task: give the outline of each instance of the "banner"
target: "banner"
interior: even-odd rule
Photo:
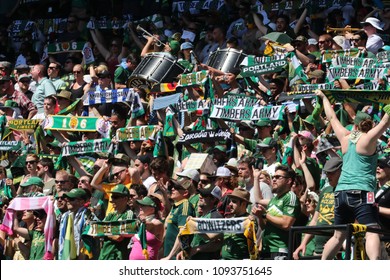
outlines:
[[[91,117],[62,116],[54,115],[50,115],[45,119],[44,124],[44,129],[48,130],[71,131],[98,131],[101,133],[110,129],[107,123],[103,118]]]
[[[161,83],[154,85],[151,90],[151,93],[156,93],[175,92],[177,87],[178,83]]]
[[[87,98],[86,98],[83,103],[85,107],[86,106],[97,104],[115,103],[120,102],[130,102],[133,100],[136,93],[133,88],[126,88],[124,89],[115,89],[111,90],[95,91],[89,91],[88,94]]]
[[[280,2],[272,1],[263,1],[263,5],[264,10],[269,11],[297,10],[302,9],[306,7],[310,10],[314,8],[323,8],[338,7],[340,8],[345,6],[350,1],[346,0],[297,0],[291,1],[293,0],[290,0],[286,1],[278,1]]]
[[[165,96],[154,99],[153,104],[153,110],[157,110],[165,108],[171,105],[173,105],[177,104],[180,98],[181,94],[179,93],[166,96]]]
[[[344,102],[361,103],[377,103],[390,104],[390,98],[389,91],[371,91],[359,90],[349,89],[347,90],[323,90],[324,93],[328,98],[331,103],[339,102],[344,103]]]
[[[209,73],[207,70],[203,70],[201,71],[195,72],[187,74],[184,74],[180,75],[180,79],[178,85],[176,86],[185,87],[197,85],[203,85],[206,83]]]
[[[12,120],[9,120],[8,123],[8,128],[12,130],[35,130],[36,127],[40,124],[41,120],[22,119],[16,119]]]
[[[225,141],[231,138],[231,134],[229,129],[218,129],[214,130],[208,130],[194,131],[190,131],[185,133],[179,138],[178,142],[181,143],[191,144],[194,143],[215,142],[220,141]]]
[[[189,12],[193,14],[200,12],[202,10],[215,10],[219,11],[224,5],[225,7],[225,1],[223,0],[173,0],[172,7],[172,12],[176,14],[178,13]]]
[[[190,101],[181,102],[177,103],[176,106],[177,109],[182,112],[193,112],[195,111],[208,109],[210,108],[209,105],[211,103],[206,100],[196,100],[198,101],[188,100]]]
[[[332,60],[332,66],[353,67],[361,67],[372,68],[374,67],[379,68],[383,67],[383,63],[382,62],[375,58],[367,58],[353,57],[343,56],[339,56],[333,59]]]
[[[196,218],[190,217],[187,221],[183,230],[181,231],[181,235],[196,234],[219,233],[228,233],[237,234],[244,233],[245,229],[249,226],[250,222],[251,222],[248,217],[240,218],[232,218],[216,219]]]
[[[0,151],[18,151],[22,149],[22,142],[20,141],[0,141]]]
[[[273,120],[283,120],[283,114],[284,106],[260,106],[257,99],[248,97],[244,98],[239,98],[229,97],[227,98],[220,98],[214,100],[210,117],[212,118],[232,120],[256,120],[265,118]]]
[[[48,44],[47,46],[48,54],[52,54],[68,52],[82,52],[84,48],[85,44],[85,42],[58,42],[60,43],[56,43]]]
[[[244,77],[257,76],[259,75],[272,73],[281,71],[287,64],[287,58],[283,55],[278,55],[270,57],[257,57],[250,55],[246,57],[243,60],[240,65],[241,71],[241,76]]]
[[[74,156],[82,154],[92,153],[103,152],[103,153],[108,152],[109,147],[111,142],[111,139],[107,138],[102,138],[104,139],[98,139],[82,141],[64,143],[62,147],[62,156],[66,157],[67,156]]]
[[[313,92],[317,89],[322,89],[320,90],[327,89],[332,89],[334,88],[334,84],[328,83],[323,83],[321,84],[296,84],[291,87],[291,91],[286,93],[288,94],[286,95],[293,95],[305,93],[315,93]]]
[[[155,125],[151,125],[147,126],[137,126],[122,128],[118,129],[117,132],[116,136],[118,141],[120,142],[131,141],[142,141],[147,140],[157,132],[159,128]]]
[[[381,51],[383,52],[378,52],[376,56],[378,61],[382,63],[389,62],[390,62],[390,51]]]
[[[123,220],[121,221],[111,221],[91,222],[87,231],[87,232],[82,233],[91,236],[101,237],[108,236],[123,235],[134,234],[138,233],[139,225],[139,220]]]
[[[359,68],[353,67],[341,67],[337,66],[335,67],[330,67],[327,72],[327,79],[331,82],[335,80],[342,79],[356,79],[373,80],[383,79],[385,74],[386,76],[389,69],[387,68],[373,68],[363,67]]]
[[[342,57],[346,56],[351,57],[356,57],[360,55],[361,53],[359,49],[355,48],[354,49],[344,50],[325,50],[323,55],[322,56],[322,63],[331,63],[332,61],[332,59],[334,59],[337,57]]]

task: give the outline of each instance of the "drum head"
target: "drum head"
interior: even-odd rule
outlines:
[[[224,72],[230,72],[235,68],[239,68],[240,64],[247,55],[235,49],[229,48],[227,49],[218,49],[211,54],[210,55],[206,65],[208,65]]]

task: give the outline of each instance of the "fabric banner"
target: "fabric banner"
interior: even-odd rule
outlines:
[[[304,83],[308,83],[308,77],[306,73],[305,74],[304,69],[301,62],[296,55],[295,52],[291,52],[286,55],[289,59],[289,85],[291,86],[295,84],[296,84],[296,82],[300,80]]]
[[[230,129],[218,129],[214,130],[210,130],[192,131],[184,133],[179,139],[178,142],[189,144],[196,143],[212,142],[225,141],[231,138],[231,134],[229,130]]]
[[[98,131],[102,133],[101,131],[105,131],[109,130],[107,123],[103,118],[91,117],[62,116],[54,115],[50,115],[45,119],[44,124],[44,129],[48,130],[71,131]]]
[[[120,142],[131,141],[142,141],[147,140],[152,136],[158,131],[158,126],[154,125],[150,125],[148,126],[137,126],[122,128],[118,129],[117,132],[116,136],[118,141]]]
[[[297,84],[292,86],[291,89],[293,89],[289,92],[287,92],[287,95],[292,95],[306,93],[315,93],[313,92],[317,89],[322,89],[320,90],[327,89],[332,89],[334,88],[334,84],[328,83],[324,83],[320,84]]]
[[[209,109],[209,102],[205,100],[201,100],[193,101],[195,100],[191,100],[184,102],[180,102],[176,104],[177,109],[182,112],[193,112],[195,111]]]
[[[70,52],[82,52],[84,48],[85,44],[85,42],[58,42],[60,43],[56,43],[48,44],[47,48],[48,50],[48,54]]]
[[[382,63],[389,62],[390,62],[390,51],[385,51],[381,52],[378,52],[376,56],[378,61]]]
[[[59,115],[67,115],[71,113],[75,110],[76,110],[78,105],[81,100],[82,99],[78,99],[72,103],[68,106],[56,114]]]
[[[325,50],[323,55],[322,56],[322,63],[331,63],[332,61],[332,59],[334,59],[337,57],[342,57],[346,56],[351,57],[358,57],[361,53],[359,49],[355,48],[347,50]]]
[[[0,141],[0,151],[18,151],[22,149],[22,142],[20,141]]]
[[[184,74],[180,75],[180,79],[178,85],[176,86],[185,87],[197,85],[206,85],[204,84],[208,81],[207,80],[209,73],[207,70],[203,70],[201,71],[195,72],[187,74]]]
[[[177,104],[179,101],[181,94],[179,93],[171,95],[170,95],[157,98],[153,101],[153,110],[157,110],[165,108],[171,105]]]
[[[85,107],[86,106],[97,104],[115,103],[120,102],[129,102],[133,100],[136,93],[133,88],[127,88],[123,89],[116,89],[110,90],[96,91],[92,91],[88,92],[88,94],[87,98],[86,98],[83,103]]]
[[[83,51],[82,49],[83,59],[86,66],[87,64],[87,66],[93,63],[94,63],[95,60],[92,48],[86,43],[84,46]]]
[[[212,118],[232,120],[256,120],[265,118],[273,120],[283,120],[283,114],[284,106],[261,106],[257,104],[258,100],[254,98],[239,98],[229,97],[227,98],[220,98],[214,100],[210,117]]]
[[[390,98],[389,91],[373,91],[357,90],[349,89],[347,90],[323,90],[324,93],[328,98],[331,103],[339,102],[344,103],[342,102],[361,103],[377,103],[390,104]]]
[[[178,83],[161,83],[154,85],[151,90],[152,93],[156,92],[160,93],[171,92],[175,92],[177,87]]]
[[[202,10],[220,10],[224,5],[225,7],[225,1],[223,0],[189,0],[185,1],[181,0],[173,0],[172,7],[172,12],[175,13],[191,12],[194,13],[198,12]]]
[[[346,67],[359,67],[374,68],[372,67],[379,68],[384,67],[383,62],[375,58],[364,58],[356,57],[342,56],[338,56],[334,58],[333,57],[331,65],[335,67],[337,66]]]
[[[389,69],[387,68],[373,68],[363,67],[359,68],[351,67],[341,67],[338,66],[334,67],[330,67],[327,72],[327,79],[331,82],[335,80],[342,79],[354,79],[375,80],[382,79],[387,73]]]
[[[87,232],[83,233],[84,234],[91,236],[101,237],[108,236],[123,235],[134,234],[138,233],[139,227],[139,220],[123,220],[121,221],[112,221],[90,222],[90,226]]]
[[[73,156],[81,154],[93,153],[102,152],[107,152],[111,142],[111,139],[107,138],[102,138],[104,139],[98,139],[82,141],[64,143],[63,147],[62,148],[62,156],[66,157],[67,156]]]
[[[181,235],[196,234],[219,233],[228,233],[237,234],[244,233],[245,230],[249,225],[251,221],[247,217],[243,218],[234,218],[216,219],[196,218],[190,217],[187,221],[185,226],[183,230],[181,231]]]
[[[167,137],[171,137],[176,135],[174,128],[173,122],[174,114],[172,111],[173,110],[168,109],[166,113],[166,116],[163,129],[163,136]]]
[[[36,21],[22,20],[17,20],[13,21],[8,30],[11,38],[12,37],[13,42],[20,42],[23,38],[20,36],[26,32],[32,32],[31,37],[32,35],[32,40],[37,40],[39,36],[37,30],[38,29],[44,34],[58,33],[62,33],[66,30],[67,22],[67,18],[54,18],[50,19],[37,19]]]
[[[243,60],[240,65],[241,71],[241,76],[244,77],[256,76],[264,74],[272,73],[281,71],[287,64],[287,58],[283,55],[278,55],[270,57],[257,57],[250,55],[246,57]]]
[[[293,10],[297,10],[302,9],[306,7],[310,10],[314,8],[319,8],[324,9],[334,7],[340,8],[345,6],[350,1],[346,0],[297,0],[291,1],[293,0],[289,0],[285,1],[263,1],[263,6],[262,8],[266,11],[272,11]]]
[[[8,125],[9,129],[14,130],[35,130],[35,129],[41,122],[41,120],[22,119],[13,119],[15,120],[10,120],[8,121]]]

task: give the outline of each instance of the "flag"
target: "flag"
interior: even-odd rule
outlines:
[[[61,257],[62,260],[75,260],[77,256],[75,240],[74,233],[74,228],[73,213],[68,214],[68,218],[66,232],[65,236],[63,253]]]
[[[165,157],[167,156],[166,151],[166,144],[164,138],[163,133],[161,130],[157,132],[155,144],[153,152],[153,157]]]
[[[146,229],[146,225],[145,223],[141,223],[138,234],[142,248],[142,252],[145,257],[145,260],[149,260],[149,254],[147,250],[147,244]]]
[[[305,83],[308,83],[308,77],[304,71],[302,64],[294,52],[291,52],[287,54],[287,56],[290,60],[289,67],[289,76],[290,86],[294,85],[299,79]]]

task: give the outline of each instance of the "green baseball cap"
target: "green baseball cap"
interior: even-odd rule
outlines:
[[[147,196],[145,197],[141,200],[137,200],[137,203],[141,205],[153,207],[157,207],[156,206],[155,202],[149,197]]]
[[[37,177],[30,177],[28,180],[21,184],[20,185],[21,187],[25,187],[33,185],[38,185],[39,187],[43,187],[44,185],[44,183],[41,178]]]
[[[171,48],[171,54],[175,55],[179,52],[180,48],[180,42],[179,42],[175,40],[171,40],[169,43],[169,47]]]
[[[129,190],[126,186],[122,184],[119,184],[116,186],[110,191],[108,193],[116,194],[124,196],[130,196],[130,194]]]
[[[88,196],[85,190],[81,188],[75,188],[70,191],[63,194],[64,197],[72,198],[76,198],[87,199],[88,197]]]
[[[354,119],[354,124],[357,125],[361,122],[368,119],[370,120],[372,119],[371,116],[366,113],[362,112],[363,111],[358,111],[356,114],[355,118]]]
[[[267,119],[260,119],[259,121],[254,124],[254,126],[261,127],[265,127],[270,126],[272,125],[272,121]]]
[[[277,143],[276,140],[271,137],[266,137],[264,140],[257,144],[258,147],[263,148],[270,148],[277,147]]]
[[[218,150],[222,152],[226,152],[226,147],[219,145],[216,146],[212,149],[214,150]]]

